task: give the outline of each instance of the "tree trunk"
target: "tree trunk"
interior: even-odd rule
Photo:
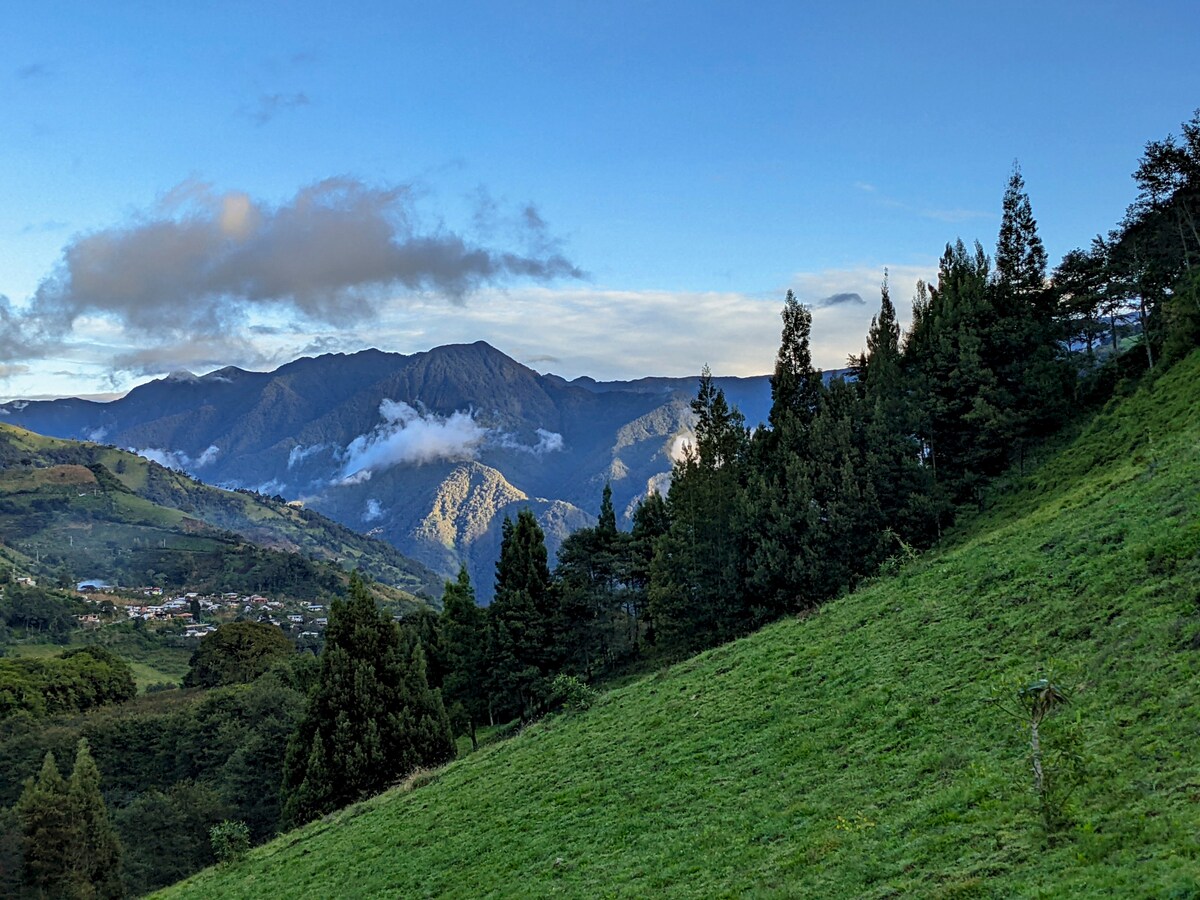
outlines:
[[[1148,328],[1148,313],[1147,315],[1144,293],[1140,293],[1139,298],[1139,317],[1142,329],[1143,344],[1146,350],[1148,362],[1148,369],[1153,370],[1154,362]]]
[[[1033,767],[1035,790],[1040,800],[1044,795],[1044,771],[1043,771],[1038,722],[1034,720],[1030,724],[1031,735],[1030,740],[1032,769]]]

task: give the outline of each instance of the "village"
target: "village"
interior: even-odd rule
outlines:
[[[246,594],[235,592],[213,594],[189,591],[168,594],[163,588],[154,586],[117,589],[103,582],[80,582],[76,588],[85,601],[96,607],[96,611],[79,615],[77,620],[82,628],[98,628],[113,621],[140,620],[148,624],[182,626],[182,637],[197,640],[214,631],[221,623],[249,619],[277,626],[300,644],[320,643],[328,620],[325,604],[311,601],[274,599],[259,593]]]

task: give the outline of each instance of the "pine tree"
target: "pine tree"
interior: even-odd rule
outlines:
[[[80,739],[73,770],[67,789],[67,797],[76,838],[65,850],[70,879],[75,889],[75,895],[105,898],[122,896],[121,871],[122,848],[116,832],[109,818],[108,811],[100,789],[100,776],[86,739]]]
[[[560,649],[558,640],[559,612],[548,566],[544,534],[530,509],[522,509],[515,523],[506,518],[502,528],[502,543],[497,568],[495,597],[489,608],[489,632],[488,655],[490,674],[489,694],[493,705],[493,715],[529,717],[535,714],[548,694],[548,679],[558,668]]]
[[[970,253],[961,240],[947,246],[940,263],[938,282],[914,303],[914,323],[905,343],[904,360],[906,375],[920,404],[917,417],[922,441],[940,485],[955,501],[975,497],[984,478],[998,473],[1007,463],[1011,443],[1013,400],[994,369],[994,347],[999,319],[989,287],[990,262],[978,242]]]
[[[638,503],[633,515],[633,525],[630,537],[629,564],[629,595],[632,615],[639,626],[635,634],[635,645],[643,636],[647,643],[654,646],[656,638],[648,601],[652,563],[662,538],[670,530],[670,517],[665,498],[656,491],[651,491]]]
[[[637,642],[637,611],[629,596],[629,536],[617,530],[611,486],[606,483],[602,496],[598,524],[593,528],[578,529],[565,539],[559,550],[555,576],[559,592],[565,671],[589,680],[633,651]]]
[[[22,847],[24,860],[23,879],[26,886],[39,896],[61,896],[66,892],[70,877],[64,853],[80,836],[71,815],[67,783],[59,772],[53,753],[47,752],[37,778],[27,780],[16,807],[22,835]]]
[[[1010,405],[1008,438],[1018,460],[1022,458],[1025,445],[1051,431],[1061,419],[1072,379],[1062,359],[1061,326],[1056,320],[1055,296],[1047,282],[1047,255],[1037,231],[1037,225],[1019,166],[1015,165],[1005,192],[991,293],[995,320],[983,336],[987,363],[995,373],[999,396]]]
[[[742,550],[739,513],[742,501],[748,436],[741,413],[729,407],[722,390],[715,386],[706,366],[692,408],[696,416],[696,443],[674,467],[667,502],[671,524],[667,533],[660,538],[651,570],[649,606],[659,644],[671,650],[688,652],[731,639],[750,627],[741,586]]]
[[[382,790],[417,766],[441,764],[454,756],[454,743],[440,695],[427,686],[423,651],[417,643],[410,656],[404,652],[396,623],[379,609],[356,572],[351,578],[348,598],[332,602],[318,683],[309,699],[307,711],[288,747],[282,793],[284,820],[295,826]]]
[[[100,790],[100,777],[86,740],[80,739],[70,781],[63,780],[52,753],[47,753],[37,779],[29,779],[17,804],[17,814],[21,827],[24,858],[24,882],[37,896],[110,898],[122,896],[121,871],[121,847]]]
[[[485,654],[487,646],[487,613],[477,605],[474,591],[464,565],[460,570],[457,580],[446,582],[443,598],[442,631],[446,665],[446,672],[443,688],[444,700],[459,733],[469,733],[473,749],[478,747],[476,728],[487,720],[488,702],[486,686]]]
[[[995,261],[995,281],[1017,297],[1027,298],[1040,296],[1045,290],[1048,257],[1038,233],[1030,202],[1019,165],[1015,161],[1003,199],[1002,219]]]
[[[814,604],[813,576],[820,557],[815,541],[819,516],[813,491],[810,433],[824,394],[822,374],[812,366],[810,349],[811,315],[789,290],[782,313],[784,323],[772,381],[772,404],[768,429],[759,429],[750,444],[747,483],[740,511],[745,547],[744,591],[754,623],[763,623],[787,611]]]
[[[879,314],[872,319],[867,338],[867,348],[861,358],[857,381],[862,395],[865,420],[864,465],[870,476],[874,494],[879,506],[879,519],[882,527],[905,541],[925,545],[935,536],[942,505],[937,499],[931,468],[922,458],[922,449],[916,434],[918,430],[916,410],[909,384],[904,378],[900,329],[885,270]],[[881,545],[877,550],[884,552],[889,549]]]
[[[808,308],[799,303],[792,291],[788,290],[782,312],[783,327],[773,375],[771,379],[772,403],[769,420],[772,429],[779,430],[785,418],[790,417],[803,429],[817,411],[822,385],[821,373],[812,366],[810,344],[812,317]]]

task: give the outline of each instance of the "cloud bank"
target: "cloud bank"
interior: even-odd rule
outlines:
[[[513,241],[525,249],[483,245],[444,227],[423,227],[416,211],[416,192],[411,186],[373,186],[354,178],[339,176],[305,187],[277,206],[240,192],[217,193],[207,184],[188,182],[170,191],[156,207],[125,224],[77,236],[68,243],[54,272],[42,281],[27,307],[18,315],[7,298],[0,298],[0,357],[30,359],[64,343],[78,324],[108,323],[139,348],[114,359],[114,367],[146,372],[169,353],[211,356],[211,344],[238,343],[251,321],[265,317],[339,328],[373,319],[386,301],[399,293],[436,294],[458,304],[483,285],[499,285],[515,279],[542,281],[583,276],[580,270],[561,253],[535,209],[527,207],[518,214]]]

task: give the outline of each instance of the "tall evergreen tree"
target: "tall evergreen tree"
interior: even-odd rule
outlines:
[[[758,429],[750,443],[747,481],[740,512],[745,545],[744,591],[754,623],[766,622],[789,610],[815,603],[812,578],[820,555],[815,543],[815,531],[819,518],[814,496],[810,435],[824,392],[822,374],[812,366],[810,349],[811,315],[789,290],[782,313],[783,327],[772,380],[772,405],[769,417],[770,428]]]
[[[984,478],[997,473],[1007,463],[1012,431],[1013,400],[994,370],[993,344],[998,318],[989,289],[990,262],[978,242],[970,253],[961,240],[947,246],[940,263],[937,285],[919,291],[914,306],[914,323],[905,343],[904,364],[921,406],[918,418],[920,435],[937,479],[955,501],[975,497]]]
[[[722,390],[715,386],[706,366],[692,408],[696,418],[696,442],[674,466],[667,502],[671,525],[660,541],[652,566],[649,605],[659,644],[675,651],[690,651],[735,637],[749,627],[741,584],[742,559],[739,516],[748,436],[741,413],[729,407]]]
[[[303,823],[368,795],[379,792],[418,766],[441,764],[454,756],[454,746],[448,718],[439,694],[428,687],[423,650],[417,644],[410,655],[403,653],[398,626],[380,610],[356,572],[351,579],[348,598],[332,602],[318,683],[310,697],[306,713],[288,747],[282,792],[284,820],[292,825]]]
[[[942,504],[937,497],[931,468],[922,457],[922,449],[917,436],[917,415],[909,383],[905,380],[902,366],[901,333],[885,272],[881,290],[880,312],[872,320],[866,340],[867,347],[857,368],[857,381],[862,395],[865,420],[865,464],[879,507],[879,523],[906,542],[928,543],[935,535]],[[892,549],[880,545],[880,552]]]
[[[37,778],[28,780],[16,806],[22,837],[24,884],[38,896],[63,896],[67,891],[69,877],[65,856],[66,850],[79,836],[71,815],[67,784],[60,773],[53,752],[47,752]]]
[[[858,577],[876,566],[880,549],[879,537],[884,525],[875,491],[873,473],[865,453],[866,433],[863,404],[857,389],[842,378],[834,378],[823,393],[820,407],[809,431],[806,459],[811,496],[809,519],[805,522],[810,564],[798,586],[809,605],[826,600],[852,585]]]
[[[792,291],[788,290],[782,312],[783,326],[780,344],[771,381],[772,405],[769,416],[769,423],[776,432],[780,431],[788,418],[792,419],[792,426],[804,429],[816,413],[822,388],[821,372],[813,367],[810,346],[812,317],[810,310],[799,302]]]
[[[71,778],[67,786],[67,798],[76,838],[65,850],[66,861],[77,896],[112,898],[122,896],[121,869],[122,848],[101,793],[100,776],[86,739],[80,739]]]
[[[1002,394],[1011,400],[1011,442],[1019,461],[1027,443],[1045,435],[1060,423],[1071,386],[1061,347],[1062,327],[1056,320],[1055,295],[1047,281],[1047,255],[1041,240],[1020,169],[1015,165],[1004,195],[992,291],[995,320],[984,339],[990,355],[988,362],[995,372]]]
[[[488,701],[486,685],[487,614],[477,605],[474,590],[464,565],[455,582],[447,581],[443,597],[442,631],[446,670],[443,688],[444,699],[457,732],[470,734],[473,749],[478,747],[476,729],[488,719]]]
[[[557,671],[560,658],[558,605],[548,566],[548,556],[543,532],[532,512],[527,508],[520,511],[515,523],[506,518],[502,528],[502,543],[497,568],[495,597],[489,608],[489,632],[488,655],[490,674],[489,694],[493,705],[493,715],[530,717],[538,711],[548,694],[549,677]]]
[[[22,829],[25,885],[37,896],[73,898],[80,897],[113,898],[122,896],[121,871],[121,847],[100,790],[100,777],[86,740],[80,739],[70,782],[61,777],[52,753],[47,753],[38,777],[28,781],[17,805],[17,815]]]
[[[639,627],[635,634],[635,643],[643,638],[650,646],[655,644],[656,636],[648,601],[652,563],[662,538],[670,529],[670,516],[665,498],[656,491],[651,491],[637,505],[633,514],[633,525],[630,537],[629,574],[629,599],[632,615]]]
[[[1048,260],[1047,254],[1037,231],[1037,225],[1019,165],[1015,162],[1003,199],[1002,218],[995,261],[995,281],[1014,294],[1021,297],[1039,297],[1044,293]]]
[[[637,612],[629,595],[629,536],[617,530],[611,486],[606,484],[603,492],[597,526],[576,530],[563,543],[559,550],[555,576],[559,587],[564,663],[569,672],[589,679],[614,665],[633,651],[637,642]]]

